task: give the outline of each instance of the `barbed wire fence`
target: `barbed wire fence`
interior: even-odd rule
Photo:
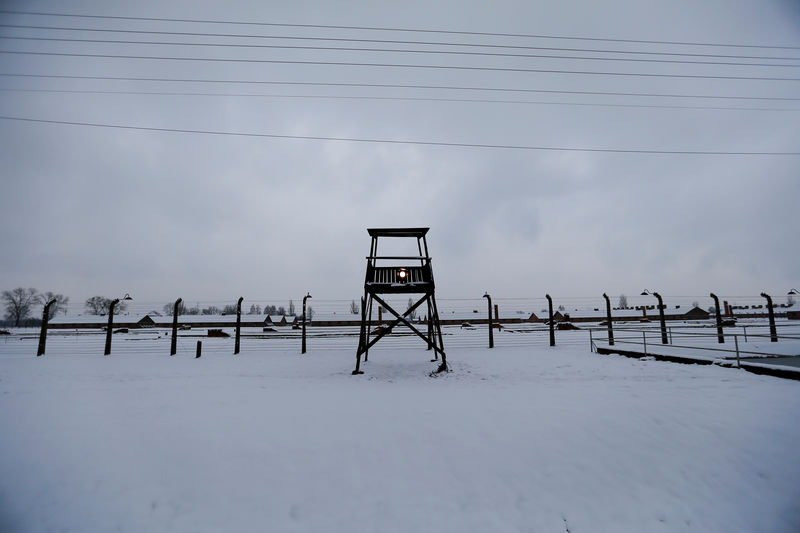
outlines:
[[[240,354],[250,354],[300,351],[302,331],[302,298],[263,297],[243,298],[241,309]],[[169,354],[172,340],[172,316],[175,300],[132,300],[120,300],[112,323],[113,355],[134,355],[155,352]],[[176,355],[196,355],[198,340],[208,353],[234,352],[236,306],[238,297],[227,299],[183,299],[176,334]],[[549,347],[548,301],[544,296],[514,297],[492,297],[495,346],[500,347]],[[306,339],[309,351],[323,351],[327,349],[356,349],[359,340],[360,298],[321,298],[311,295],[306,310]],[[109,334],[104,329],[108,316],[92,314],[84,303],[73,301],[51,320],[47,332],[47,353],[63,355],[102,354]],[[446,350],[488,347],[488,315],[485,298],[480,297],[438,298]],[[722,295],[718,296],[741,314],[758,315],[725,329],[746,339],[767,335],[766,305],[760,295]],[[592,349],[600,342],[608,342],[606,327],[599,320],[579,322],[574,331],[557,331],[558,345],[584,345]],[[40,337],[39,326],[9,329],[9,335],[1,335],[0,352],[35,353]],[[553,296],[554,307],[568,321],[569,312],[606,311],[603,296]],[[418,338],[405,328],[399,326],[373,348],[378,351],[424,349]],[[671,322],[669,336],[671,345],[677,339],[700,339],[703,335],[714,336],[716,332],[698,333],[715,325],[712,318],[681,323]],[[691,309],[696,305],[706,311],[713,310],[713,300],[707,295],[663,295],[666,309]],[[614,318],[614,329],[622,334],[658,335],[657,311],[645,312],[652,323],[619,322]],[[630,295],[621,303],[619,296],[611,299],[616,310],[625,302],[628,308],[657,308],[653,296]],[[780,319],[780,340],[797,340],[800,322]],[[140,327],[139,321],[146,316],[158,318],[154,327]],[[404,310],[406,297],[396,297],[387,302]],[[268,315],[273,321],[283,316],[289,317],[286,324],[268,322]],[[775,310],[778,314],[787,304],[777,300]],[[376,326],[379,317],[372,316]],[[68,322],[74,316],[76,323]]]

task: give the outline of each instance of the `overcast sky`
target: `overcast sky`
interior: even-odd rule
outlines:
[[[784,293],[800,284],[799,218],[800,155],[708,155],[544,150],[350,142],[132,130],[1,119],[2,190],[0,204],[0,290],[24,285],[62,293],[81,303],[87,296],[131,294],[142,300],[252,298],[299,298],[309,290],[318,298],[352,298],[361,294],[369,227],[426,226],[441,297],[479,297],[485,290],[501,296],[636,294],[646,287],[671,295]],[[395,2],[118,2],[2,2],[3,9],[110,16],[418,29],[592,38],[588,40],[448,33],[0,14],[0,115],[25,119],[218,132],[539,147],[688,152],[800,152],[800,9],[797,1],[744,0],[427,2]],[[456,89],[228,83],[250,81],[448,86]],[[470,69],[271,63],[264,60],[478,67]],[[263,48],[267,45],[425,50],[429,53]],[[43,55],[47,53],[231,59],[238,61],[148,59]],[[123,44],[111,40],[258,45],[263,47]],[[206,82],[86,79],[79,76],[211,80]],[[643,40],[768,46],[760,48],[647,43]],[[629,93],[752,97],[748,99],[633,96]],[[599,59],[518,57],[523,54],[603,58]],[[7,37],[98,40],[103,42],[75,42]],[[624,95],[574,94],[565,91],[628,93]],[[478,92],[467,87],[522,90]],[[580,71],[585,74],[536,72],[530,70]],[[349,98],[297,98],[309,95]]]

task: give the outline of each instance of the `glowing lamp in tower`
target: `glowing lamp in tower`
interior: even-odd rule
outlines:
[[[409,274],[407,269],[405,268],[400,268],[397,272],[397,282],[402,283],[406,283],[408,280],[408,276]]]

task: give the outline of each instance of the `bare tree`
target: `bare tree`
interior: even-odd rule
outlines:
[[[627,297],[625,294],[621,294],[619,297],[618,303],[618,307],[625,309],[628,307],[628,302]]]
[[[24,288],[20,287],[9,291],[2,291],[2,300],[5,306],[6,314],[6,319],[13,319],[15,323],[15,327],[19,327],[21,321],[29,317],[33,306],[39,302],[39,295],[35,288]]]
[[[696,300],[692,302],[692,307],[695,308],[700,308],[699,301],[696,301]]]
[[[413,306],[414,302],[412,298],[408,298],[407,306],[406,310],[410,309]],[[412,320],[416,319],[417,313],[416,308],[415,310],[411,312],[408,316],[411,320]]]
[[[164,315],[165,316],[172,316],[174,312],[174,303],[168,303],[163,306],[162,310]],[[182,300],[178,305],[178,315],[182,315],[186,314],[186,305]]]
[[[51,301],[54,301],[49,310],[48,319],[52,318],[62,311],[66,316],[69,299],[62,294],[55,294],[49,291],[48,291],[40,295],[40,302],[44,305]]]
[[[359,310],[359,306],[356,302],[356,300],[351,300],[349,308],[351,314],[359,314],[360,308]]]
[[[283,306],[279,306],[276,313],[277,315],[284,316],[286,315],[286,310]]]
[[[110,307],[113,300],[102,296],[94,296],[87,299],[85,303],[85,309],[89,314],[100,315],[107,315]],[[114,314],[119,314],[127,309],[127,304],[123,301],[118,301],[114,309]],[[173,312],[170,307],[169,313]]]
[[[94,296],[89,298],[85,302],[85,308],[87,312],[91,314],[98,315],[104,314],[103,309],[108,309],[107,299],[101,296]]]

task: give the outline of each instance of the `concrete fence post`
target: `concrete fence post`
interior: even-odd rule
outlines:
[[[718,343],[724,343],[724,336],[722,324],[722,319],[720,309],[719,299],[714,293],[710,293],[710,297],[714,300],[715,306],[716,325],[718,336]]]
[[[302,312],[302,332],[301,353],[304,354],[306,353],[306,303],[308,298],[312,298],[309,291],[306,296],[303,297],[303,301],[302,303],[303,307]]]
[[[113,321],[114,311],[117,304],[119,304],[120,300],[119,298],[114,298],[116,299],[111,300],[108,313],[109,313],[107,326],[107,332],[105,348],[104,355],[110,355],[111,349],[111,342],[113,325]],[[126,293],[122,300],[132,300],[129,294]]]
[[[608,338],[608,342],[610,346],[614,346],[614,341],[612,321],[611,307],[610,300],[607,294],[603,292],[603,296],[606,302]]]
[[[115,306],[119,303],[119,299],[113,299],[110,304],[108,314],[107,331],[105,347],[104,354],[105,356],[110,355],[111,351],[112,334],[113,324],[113,318]]]
[[[770,338],[771,342],[778,342],[778,339],[774,316],[773,303],[771,297],[762,291],[761,296],[767,300],[768,310],[768,314],[770,333]]]
[[[550,345],[551,347],[556,345],[555,340],[554,325],[553,314],[553,310],[552,299],[549,294],[545,294],[548,301],[549,323],[549,327]]]
[[[178,315],[179,307],[182,301],[182,298],[178,298],[174,304],[173,312],[172,335],[171,341],[170,356],[175,355],[177,347],[177,335]]]
[[[241,306],[243,301],[243,297],[240,297],[237,302],[236,321],[235,340],[234,355],[239,354],[240,350],[240,343],[241,321]]]
[[[494,347],[493,332],[492,308],[491,296],[486,292],[482,297],[487,298],[488,312],[488,317],[489,339],[489,347],[490,349]]]
[[[40,334],[38,346],[37,351],[37,356],[45,355],[46,344],[46,340],[49,316],[49,309],[56,301],[54,298],[45,304],[43,311],[42,321]]]

